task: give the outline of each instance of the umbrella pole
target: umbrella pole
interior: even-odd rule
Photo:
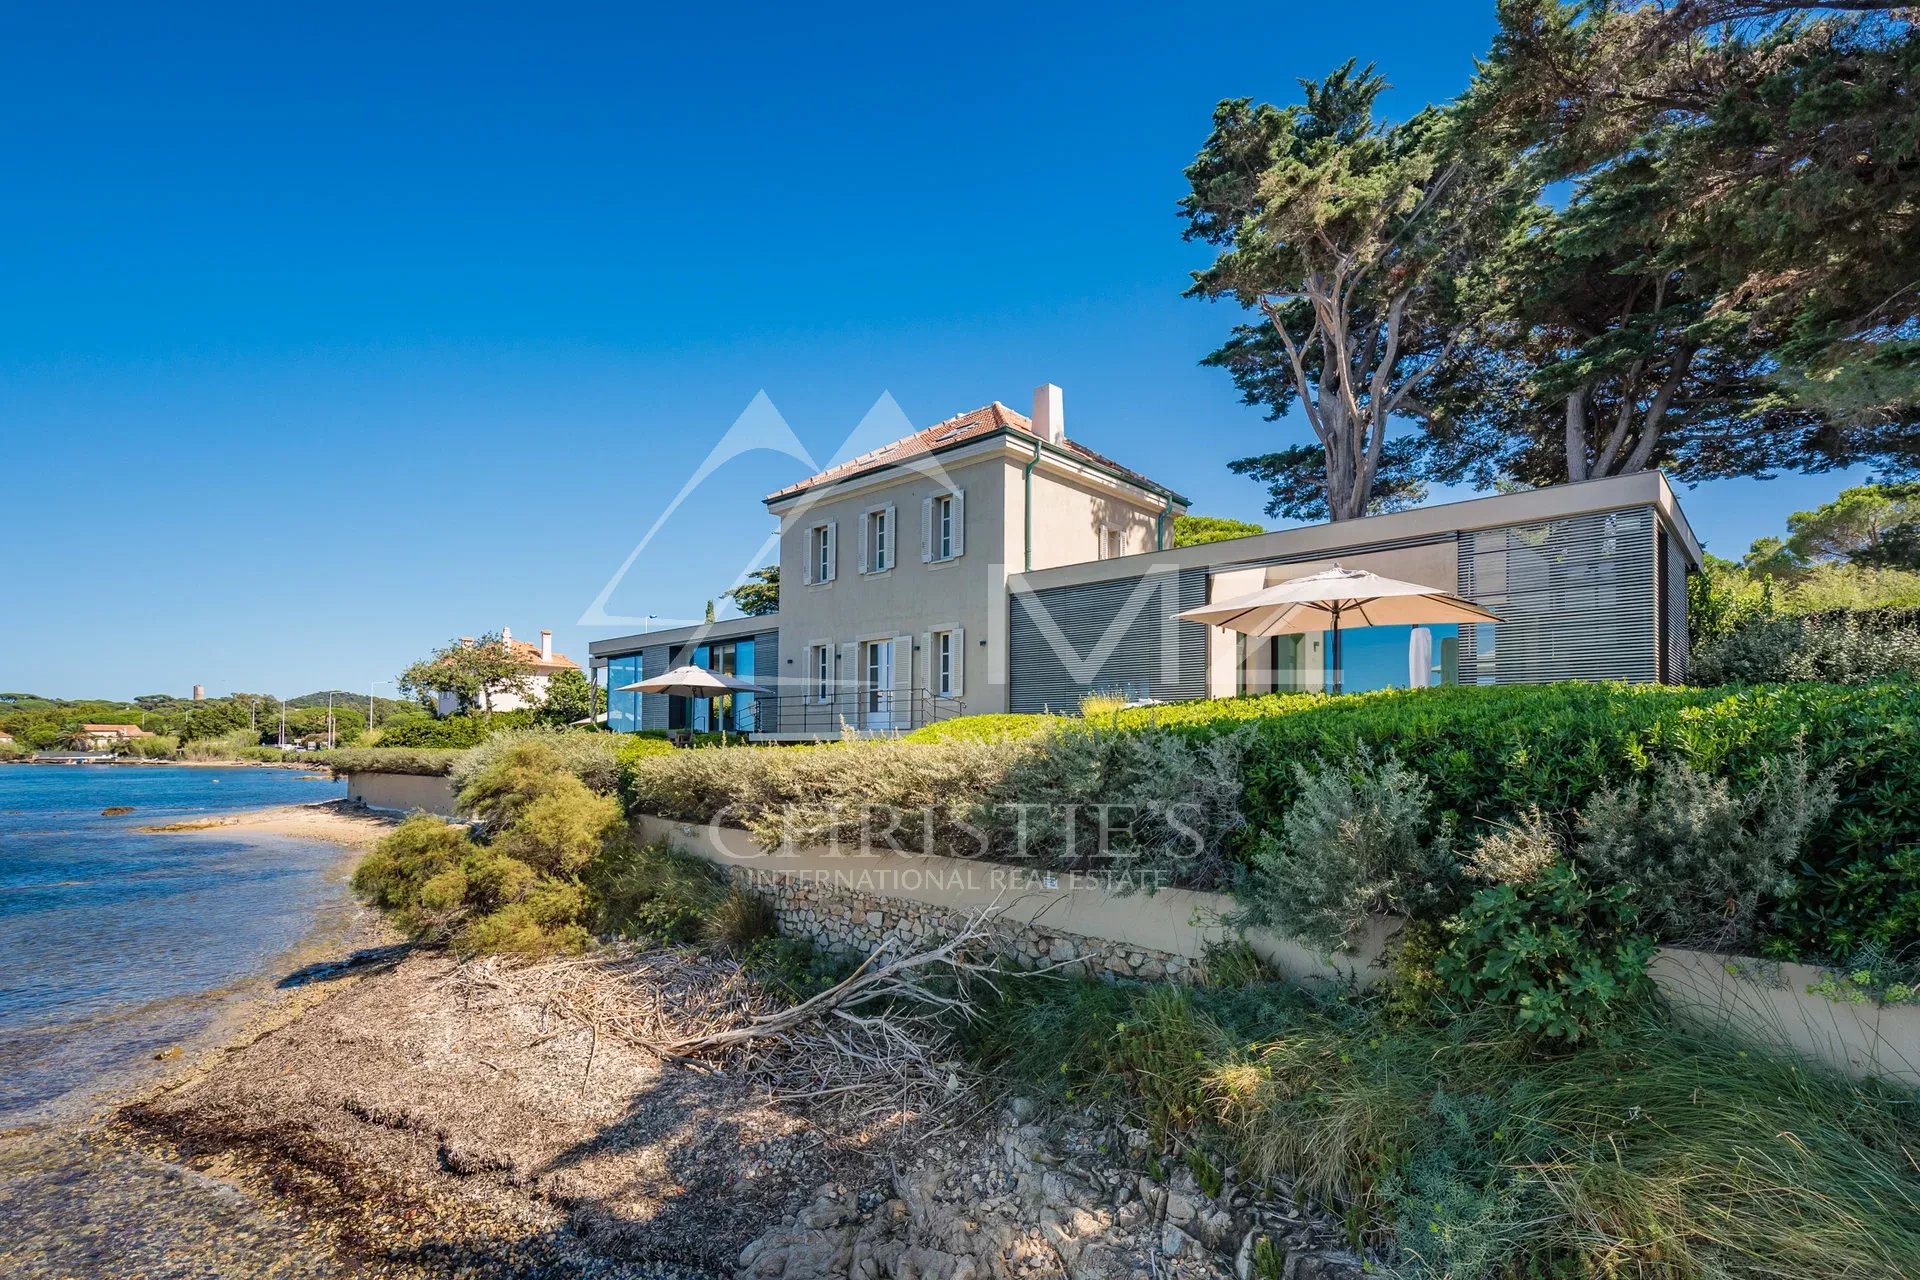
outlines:
[[[1331,610],[1332,626],[1332,655],[1334,682],[1333,692],[1337,695],[1343,693],[1343,675],[1340,624],[1340,608],[1336,603]]]

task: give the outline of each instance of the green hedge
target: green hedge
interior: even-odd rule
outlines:
[[[380,728],[379,746],[385,748],[465,748],[478,745],[493,734],[508,729],[527,728],[535,722],[533,712],[526,710],[497,713],[490,717],[475,715],[459,715],[437,718],[422,714],[399,716],[390,720]]]
[[[1056,715],[995,713],[959,717],[931,724],[902,736],[906,742],[987,741],[1008,738],[1026,738],[1058,726],[1064,718]]]
[[[1920,684],[1896,679],[1860,686],[1798,684],[1707,689],[1590,683],[1434,689],[1345,696],[1275,695],[1122,712],[1122,724],[1153,722],[1201,737],[1253,723],[1256,741],[1245,763],[1247,813],[1253,831],[1274,826],[1298,794],[1293,764],[1345,753],[1360,745],[1394,752],[1429,781],[1437,809],[1454,813],[1466,827],[1507,820],[1531,805],[1565,816],[1600,789],[1643,773],[1656,758],[1677,758],[1746,786],[1756,781],[1763,760],[1804,746],[1814,768],[1836,770],[1840,798],[1832,817],[1810,837],[1797,878],[1799,890],[1773,927],[1802,950],[1841,955],[1866,942],[1896,945],[1920,935]]]
[[[447,776],[451,774],[455,762],[463,753],[461,749],[382,747],[348,748],[316,753],[306,758],[341,772],[380,772],[435,776]]]

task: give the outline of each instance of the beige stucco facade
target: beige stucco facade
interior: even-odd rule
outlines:
[[[901,728],[954,714],[1005,711],[1004,664],[993,648],[1005,642],[1002,602],[1009,573],[1153,551],[1170,533],[1172,516],[1186,510],[1178,501],[1101,472],[1020,436],[998,436],[768,504],[780,521],[780,725],[789,732],[844,717],[857,728]],[[830,689],[821,686],[819,660],[826,651]],[[886,554],[880,556],[877,520],[885,525]]]

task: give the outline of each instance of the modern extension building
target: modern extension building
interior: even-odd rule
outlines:
[[[1687,661],[1685,575],[1699,568],[1702,554],[1664,477],[1652,472],[1482,498],[1184,548],[1172,547],[1173,520],[1188,508],[1179,493],[1067,437],[1060,388],[1041,387],[1030,418],[994,402],[775,491],[764,502],[779,522],[781,589],[778,613],[599,641],[589,647],[612,729],[728,729],[775,741],[892,732],[967,713],[1072,710],[1089,691],[1157,702],[1332,687],[1329,647],[1320,634],[1258,640],[1173,617],[1176,612],[1339,564],[1432,586],[1485,605],[1500,624],[1372,628],[1343,631],[1344,687],[1350,691],[1440,683],[1504,683],[1575,679],[1681,682]],[[686,662],[742,677],[777,691],[712,702],[613,691]]]

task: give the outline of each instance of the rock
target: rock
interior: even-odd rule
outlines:
[[[1162,1229],[1160,1241],[1160,1253],[1169,1258],[1178,1258],[1193,1241],[1176,1226],[1169,1224]]]
[[[101,816],[108,817],[121,816],[135,812],[135,806],[108,806],[101,811]]]
[[[1183,1228],[1193,1221],[1197,1212],[1197,1206],[1188,1196],[1179,1192],[1169,1191],[1166,1198],[1164,1214],[1167,1221]]]
[[[182,1048],[175,1044],[158,1051],[153,1056],[154,1060],[163,1061],[173,1060],[181,1056]]]

